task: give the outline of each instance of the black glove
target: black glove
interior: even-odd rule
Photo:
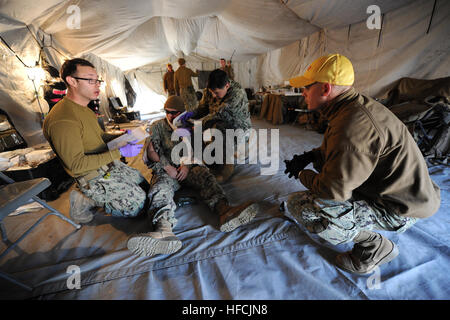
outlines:
[[[304,169],[308,164],[314,161],[314,154],[312,150],[301,155],[294,155],[293,159],[289,160],[284,160],[284,161],[286,165],[286,169],[284,173],[289,175],[290,179],[293,175],[296,179],[297,178],[300,171]]]

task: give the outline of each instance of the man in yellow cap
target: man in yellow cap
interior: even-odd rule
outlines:
[[[182,186],[196,189],[200,197],[219,218],[220,232],[230,232],[242,225],[249,223],[255,216],[257,212],[257,205],[250,201],[237,206],[230,206],[224,191],[208,168],[194,164],[184,164],[172,157],[173,150],[178,144],[183,142],[173,138],[176,128],[173,124],[174,119],[185,110],[184,101],[178,96],[170,96],[164,106],[166,117],[153,123],[150,128],[150,136],[146,141],[144,148],[144,160],[149,168],[153,170],[152,187],[148,195],[150,201],[149,210],[155,230],[151,232],[132,236],[127,243],[128,249],[138,256],[152,256],[158,254],[169,254],[177,252],[183,244],[175,235],[172,230],[177,222],[175,215],[176,205],[174,198],[175,192]]]
[[[192,83],[192,77],[198,77],[198,73],[193,71],[185,66],[186,62],[184,58],[178,58],[179,67],[174,75],[174,81],[176,94],[182,98],[185,104],[187,111],[195,110],[198,106],[198,102],[196,93]]]
[[[430,178],[427,166],[421,153],[413,138],[404,124],[384,106],[369,97],[357,93],[353,87],[354,73],[352,64],[346,57],[339,54],[332,54],[318,58],[312,63],[303,75],[290,80],[291,86],[304,88],[303,94],[309,110],[319,111],[329,122],[321,146],[301,155],[295,155],[292,160],[286,160],[286,173],[297,178],[309,190],[291,194],[286,202],[282,203],[281,208],[289,216],[305,226],[308,230],[335,245],[352,241],[355,243],[352,251],[338,254],[335,263],[341,268],[352,273],[365,274],[372,272],[377,266],[390,261],[398,255],[398,249],[395,243],[372,230],[377,229],[402,232],[409,228],[420,218],[425,218],[434,214],[440,206],[440,189]],[[304,167],[312,162],[317,172]]]

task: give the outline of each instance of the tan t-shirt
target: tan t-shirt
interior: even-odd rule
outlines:
[[[94,112],[87,107],[80,105],[65,97],[61,101],[56,104],[44,120],[43,129],[44,136],[49,142],[55,152],[62,161],[64,167],[69,174],[74,177],[78,177],[120,158],[121,155],[119,150],[113,150],[109,151],[105,142],[110,140],[111,136],[107,134],[101,129]]]

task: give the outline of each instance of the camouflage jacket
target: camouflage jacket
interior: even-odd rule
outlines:
[[[218,111],[218,102],[216,98],[212,96],[211,91],[210,93],[209,89],[205,88],[204,90],[203,88],[203,95],[201,100],[199,103],[199,107],[203,107],[205,111],[205,115],[214,113]],[[206,113],[206,109],[207,107],[208,111]]]
[[[223,127],[231,129],[241,129],[246,130],[250,129],[252,125],[248,108],[248,99],[245,90],[236,82],[230,79],[230,87],[224,97],[219,100],[211,99],[206,97],[204,102],[195,110],[193,118],[196,119],[202,118],[202,123],[203,129],[211,128],[216,122],[222,122]]]
[[[230,80],[234,80],[234,73],[233,69],[231,65],[227,65],[223,68],[219,68],[222,70],[226,72]]]
[[[174,162],[172,158],[172,150],[177,144],[181,142],[181,137],[172,142],[172,136],[173,130],[170,126],[165,118],[155,121],[150,127],[150,136],[146,140],[144,148],[147,150],[148,145],[151,141],[154,149],[160,158],[160,162],[155,162],[149,159],[144,159],[148,167],[156,173],[160,172],[164,172],[164,166],[171,165],[175,167],[179,167],[179,164]]]

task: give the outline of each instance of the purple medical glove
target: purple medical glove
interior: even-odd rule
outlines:
[[[191,111],[189,112],[185,112],[184,114],[180,116],[179,121],[181,121],[184,127],[185,126],[189,125],[191,124],[187,122],[194,114],[195,113]]]
[[[176,131],[176,135],[177,133],[178,137],[187,137],[191,135],[191,133],[189,129],[183,128],[177,128]]]
[[[142,144],[136,144],[128,143],[128,144],[118,149],[123,157],[133,157],[137,156],[140,152],[143,146]]]

